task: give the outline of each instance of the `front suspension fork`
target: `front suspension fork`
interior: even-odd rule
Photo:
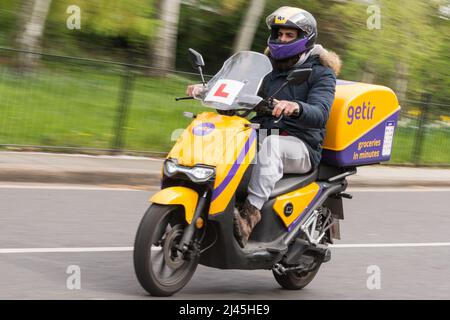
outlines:
[[[206,190],[199,199],[197,206],[194,213],[193,219],[192,219],[190,224],[185,228],[183,236],[178,246],[178,250],[182,252],[184,256],[185,254],[189,252],[192,243],[193,237],[195,231],[196,225],[197,220],[201,215],[207,202],[207,199],[208,191]]]

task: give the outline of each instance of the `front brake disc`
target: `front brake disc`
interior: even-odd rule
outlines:
[[[180,241],[184,232],[183,226],[179,224],[175,226],[166,234],[163,249],[164,259],[167,265],[168,266],[173,269],[177,269],[182,266],[185,262],[183,255],[177,248]]]

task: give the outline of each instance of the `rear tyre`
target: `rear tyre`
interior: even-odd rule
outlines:
[[[193,256],[185,260],[181,253],[175,249],[181,239],[187,224],[184,219],[184,213],[178,206],[171,206],[152,204],[145,214],[141,222],[135,239],[134,250],[134,266],[136,275],[141,286],[149,293],[154,296],[170,296],[180,290],[186,285],[193,275],[198,265],[198,256]]]
[[[278,283],[281,286],[285,289],[292,290],[298,290],[302,289],[308,285],[312,281],[316,275],[320,267],[321,263],[318,263],[313,270],[309,271],[289,271],[284,274],[280,275],[274,271],[273,272],[275,279]]]

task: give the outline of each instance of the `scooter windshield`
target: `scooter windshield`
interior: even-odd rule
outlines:
[[[244,109],[250,109],[257,105],[263,98],[256,96],[263,79],[272,69],[271,63],[267,56],[256,52],[248,51],[243,51],[235,54],[226,61],[220,70],[207,84],[206,89],[200,98],[203,104],[206,106],[221,110]]]

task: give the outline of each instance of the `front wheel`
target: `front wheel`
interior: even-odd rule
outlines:
[[[141,222],[136,236],[134,248],[134,264],[135,272],[139,282],[145,290],[154,296],[168,296],[172,295],[183,288],[193,276],[198,264],[198,258],[195,254],[186,260],[176,248],[183,235],[186,224],[183,213],[180,207],[152,204],[145,214]]]

